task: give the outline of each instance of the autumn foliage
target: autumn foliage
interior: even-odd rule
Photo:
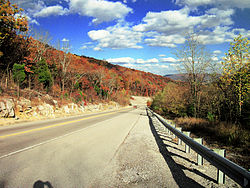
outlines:
[[[13,65],[16,64],[24,65],[25,76],[18,84],[22,90],[26,88],[49,94],[55,97],[72,100],[80,104],[95,103],[102,101],[116,101],[124,105],[129,103],[130,95],[152,96],[166,86],[170,79],[157,75],[127,68],[120,66],[111,64],[106,61],[94,59],[89,57],[76,55],[62,49],[57,49],[47,44],[47,41],[40,36],[37,40],[32,37],[26,37],[19,32],[24,32],[28,30],[27,21],[24,17],[19,16],[22,10],[15,5],[11,5],[10,1],[1,1],[1,31],[0,35],[2,56],[0,58],[1,78],[1,87],[5,89],[18,83],[13,79]],[[15,37],[8,37],[11,35]]]

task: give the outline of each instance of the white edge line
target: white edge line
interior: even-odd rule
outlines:
[[[96,125],[89,126],[76,131],[71,132],[57,137],[53,138],[37,144],[30,146],[24,148],[10,153],[6,154],[2,156],[0,156],[0,159],[8,157],[18,153],[32,149],[39,146],[53,141],[59,139],[70,135],[84,130],[88,128],[90,128],[98,126],[98,124],[94,124]]]

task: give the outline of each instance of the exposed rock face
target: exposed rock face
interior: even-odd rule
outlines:
[[[0,115],[1,117],[5,117],[6,112],[7,113],[5,104],[2,100],[2,102],[0,102]]]
[[[64,106],[63,107],[63,112],[69,114],[70,112],[70,111],[67,105],[66,105]]]
[[[15,105],[13,99],[12,99],[6,98],[8,99],[2,99],[4,100],[0,102],[0,113],[1,117],[8,118],[13,118],[15,117],[15,113],[14,109]]]
[[[51,117],[55,116],[54,115],[54,110],[53,106],[49,105],[51,104],[44,103],[43,105],[39,105],[37,108],[38,114],[42,116]]]
[[[68,114],[74,115],[83,113],[88,112],[95,112],[103,110],[109,110],[116,109],[120,106],[117,103],[113,102],[101,104],[90,104],[86,105],[85,103],[78,105],[74,103],[70,103],[66,105],[60,106],[59,106],[57,101],[50,97],[51,96],[46,95],[46,96],[42,98],[47,100],[42,100],[38,98],[39,100],[34,103],[33,101],[33,104],[30,100],[23,98],[18,99],[20,100],[14,100],[10,98],[6,98],[0,99],[0,118],[6,118],[29,119],[33,117],[37,118],[56,117],[64,116]]]

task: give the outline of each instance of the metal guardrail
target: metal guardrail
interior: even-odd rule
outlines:
[[[185,135],[181,132],[167,123],[166,122],[164,118],[163,118],[159,115],[148,108],[147,109],[156,117],[157,117],[160,122],[174,134],[186,144],[192,148],[192,150],[193,150],[199,154],[217,168],[223,172],[229,177],[243,187],[250,187],[250,174],[247,170],[242,167],[223,157],[222,157],[206,147],[196,142],[189,137]]]

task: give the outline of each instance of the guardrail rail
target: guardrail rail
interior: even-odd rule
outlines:
[[[158,114],[152,111],[151,109],[147,108],[148,112],[149,111],[167,128],[175,135],[191,148],[214,166],[223,172],[229,177],[243,187],[250,187],[250,174],[247,170],[242,167],[223,157],[219,155],[212,150],[200,144],[184,134],[180,131],[175,128],[168,123],[167,123],[165,119]]]

